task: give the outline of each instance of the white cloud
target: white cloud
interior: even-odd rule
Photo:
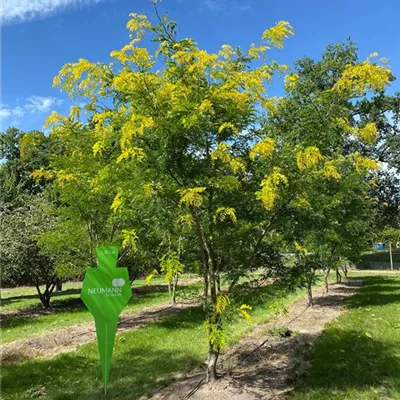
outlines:
[[[31,96],[26,99],[25,104],[11,108],[6,105],[2,105],[0,111],[0,118],[4,119],[8,118],[12,116],[18,118],[22,117],[27,114],[48,113],[51,109],[51,108],[59,106],[63,103],[63,99],[58,99],[54,97],[35,96]]]
[[[32,113],[41,112],[47,112],[49,111],[51,107],[61,105],[63,101],[64,100],[54,98],[54,97],[31,96],[27,100],[27,102],[24,107],[26,110]]]
[[[3,119],[7,118],[12,115],[12,113],[10,109],[5,106],[1,106],[0,111],[0,118]]]
[[[96,4],[103,0],[3,0],[2,5],[1,18],[2,22],[7,23],[18,21],[20,22],[50,15],[67,7],[72,6],[90,4]]]
[[[24,116],[25,114],[25,109],[20,106],[16,106],[18,107],[15,107],[12,111],[13,116],[20,117]]]

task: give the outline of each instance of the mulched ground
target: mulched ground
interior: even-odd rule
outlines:
[[[314,307],[308,307],[306,297],[289,307],[287,314],[277,318],[266,324],[257,326],[254,330],[233,348],[221,355],[218,368],[222,376],[218,381],[207,385],[204,384],[204,368],[199,368],[184,376],[177,377],[174,383],[160,391],[142,399],[183,399],[204,400],[208,399],[229,400],[254,400],[258,399],[275,400],[281,400],[285,398],[287,393],[293,390],[293,382],[307,370],[308,364],[302,357],[305,351],[312,348],[314,342],[322,332],[325,324],[337,318],[343,311],[344,301],[356,291],[363,284],[359,279],[332,285],[328,293],[321,289],[316,290],[314,294]],[[293,333],[287,337],[281,337],[275,333],[283,327]]]

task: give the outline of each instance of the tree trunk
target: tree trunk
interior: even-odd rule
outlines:
[[[41,302],[44,307],[45,308],[49,308],[50,306],[50,297],[46,295],[42,294],[40,294],[39,297]]]
[[[132,274],[130,274],[130,285],[131,283],[131,286],[134,281],[139,275],[139,271],[135,272],[132,272]]]
[[[207,369],[206,382],[208,383],[214,381],[218,378],[216,369],[218,357],[219,357],[219,352],[218,350],[214,350],[212,345],[210,342],[209,347],[209,352]]]
[[[39,298],[44,308],[48,308],[50,307],[50,303],[51,295],[55,286],[54,285],[50,287],[46,285],[46,288],[44,292],[42,293],[40,290],[40,289],[39,285],[36,285],[37,293],[38,291]]]
[[[218,270],[216,277],[217,285],[218,294],[221,290],[220,281],[220,275]]]
[[[347,264],[345,264],[342,266],[342,270],[344,274],[346,282],[347,280],[348,282],[348,273]]]
[[[328,268],[324,276],[325,288],[326,293],[328,293],[329,290],[328,279],[330,271],[330,268]]]
[[[339,269],[340,268],[336,267],[336,277],[337,283],[341,283],[341,279],[342,277],[339,271]]]
[[[62,280],[58,279],[60,280],[57,280],[56,287],[56,292],[61,292],[62,290]]]
[[[175,305],[176,303],[176,289],[178,282],[178,274],[175,274],[174,280],[172,284],[172,297],[171,295],[172,304]]]
[[[203,259],[203,275],[204,293],[204,300],[206,301],[208,300],[209,292],[209,287],[208,270],[208,266],[207,262],[205,258],[204,251],[202,251]]]
[[[200,239],[204,253],[204,257],[207,265],[207,270],[208,274],[207,279],[208,285],[210,289],[210,299],[215,306],[217,300],[216,283],[216,265],[215,261],[213,257],[213,253],[211,245],[207,241],[203,226],[198,218],[196,221],[198,229]],[[213,381],[217,379],[217,374],[216,369],[220,348],[214,349],[213,345],[209,340],[208,362],[206,374],[206,381],[209,382]],[[210,323],[213,323],[212,318],[214,317],[210,314],[206,317]],[[209,241],[212,245],[212,236]],[[209,314],[211,312],[206,309]]]

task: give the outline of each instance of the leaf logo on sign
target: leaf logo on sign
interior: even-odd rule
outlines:
[[[125,280],[121,278],[119,279],[113,279],[112,284],[113,287],[121,287],[125,285]]]

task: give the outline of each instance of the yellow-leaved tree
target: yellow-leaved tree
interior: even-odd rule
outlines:
[[[344,68],[339,78],[310,103],[313,116],[299,127],[286,117],[287,98],[268,98],[267,88],[275,76],[285,74],[289,67],[264,57],[271,47],[282,48],[285,39],[294,34],[289,22],[281,21],[262,33],[259,43],[244,49],[223,45],[217,53],[209,53],[190,38],[178,39],[175,22],[163,16],[154,24],[146,16],[133,13],[127,25],[131,39],[124,47],[110,53],[113,60],[110,64],[91,62],[84,59],[64,65],[53,83],[74,98],[86,98],[87,122],[81,122],[76,108],[69,117],[51,115],[48,122],[52,127],[52,135],[67,136],[72,142],[84,126],[90,133],[91,157],[107,157],[107,161],[98,171],[87,176],[87,183],[95,193],[113,195],[106,203],[122,222],[137,210],[142,210],[144,223],[148,216],[147,232],[135,232],[135,243],[145,243],[146,235],[160,227],[182,239],[182,253],[195,253],[201,261],[209,354],[206,380],[217,379],[216,367],[220,349],[225,344],[224,315],[231,306],[248,321],[250,305],[235,305],[232,290],[242,276],[263,265],[271,248],[269,241],[278,228],[287,226],[293,215],[292,210],[306,210],[311,199],[305,183],[331,183],[340,182],[347,168],[366,172],[372,165],[361,155],[340,154],[339,146],[329,145],[329,140],[321,141],[317,131],[308,127],[322,126],[318,109],[332,100],[332,115],[328,115],[331,139],[341,141],[348,133],[342,130],[346,115],[335,102],[362,94],[362,89],[378,90],[386,84],[389,76],[386,68],[367,61]],[[286,78],[286,88],[290,96],[302,83],[301,73]],[[69,168],[59,168],[53,164],[48,173],[71,180]],[[372,125],[353,137],[370,139],[375,135]],[[154,52],[142,44],[146,35],[159,45]],[[167,256],[162,260],[168,272],[177,259]],[[282,116],[281,124],[264,124],[267,117]],[[75,177],[79,166],[73,165],[71,175]],[[229,288],[223,291],[222,273]],[[130,226],[124,226],[125,232],[132,232]]]

